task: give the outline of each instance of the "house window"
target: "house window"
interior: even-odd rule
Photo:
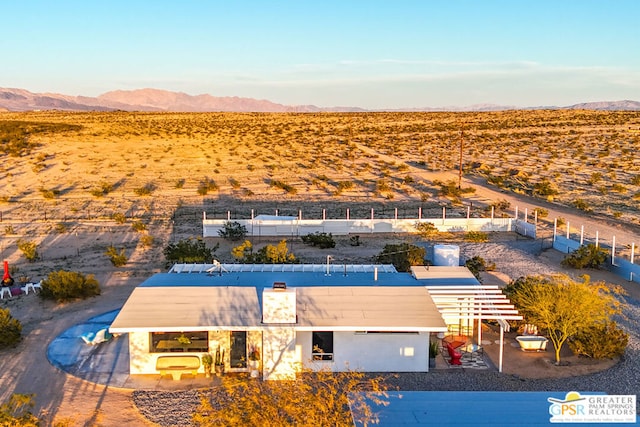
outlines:
[[[183,352],[209,352],[208,332],[204,331],[194,332],[184,331],[186,332],[150,332],[150,353]]]
[[[312,359],[316,360],[333,361],[333,332],[312,332]]]

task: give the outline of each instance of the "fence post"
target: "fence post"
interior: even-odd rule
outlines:
[[[495,207],[493,206],[491,206],[491,220],[495,219],[494,218],[494,215],[495,211],[494,213]]]
[[[396,206],[395,211],[395,220],[398,220],[398,209]]]
[[[444,205],[442,208],[442,222],[443,226],[445,224],[446,214],[446,208]]]
[[[419,220],[422,219],[422,207],[419,207],[418,214],[418,218]]]
[[[467,219],[470,219],[470,206],[468,206],[467,209]]]
[[[615,245],[616,243],[615,234],[612,238],[612,244],[611,261],[612,265],[615,265]]]
[[[231,217],[230,212],[230,211],[227,211],[227,221],[230,221],[230,215]]]
[[[519,215],[518,206],[516,206],[515,209],[515,219],[518,220]]]
[[[528,208],[525,208],[524,218],[524,222],[527,223],[528,223]]]
[[[254,209],[251,209],[251,220],[255,219],[254,218]]]
[[[635,244],[636,243],[632,242],[631,251],[630,261],[633,265],[634,262],[635,248]]]
[[[580,246],[582,246],[584,241],[584,225],[581,225],[580,243]]]
[[[571,222],[567,221],[566,238],[569,239],[570,239],[570,223]]]
[[[595,246],[598,247],[599,247],[599,230],[596,230]]]
[[[351,209],[347,208],[346,213],[346,219],[349,220],[350,218],[350,210]]]
[[[326,220],[326,210],[324,207],[322,210],[322,217],[323,221]]]
[[[557,241],[556,240],[557,232],[557,218],[554,218],[553,236],[553,242]]]

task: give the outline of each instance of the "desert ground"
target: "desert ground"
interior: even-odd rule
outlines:
[[[296,214],[301,209],[306,217],[319,217],[323,208],[329,217],[343,216],[346,208],[365,218],[373,206],[377,215],[391,216],[396,206],[403,217],[413,217],[421,206],[424,217],[439,215],[444,205],[451,215],[487,215],[493,205],[497,215],[513,215],[516,205],[521,215],[539,210],[539,237],[534,241],[509,234],[492,236],[489,244],[462,244],[464,256],[478,255],[495,264],[504,281],[528,274],[564,271],[559,263],[563,255],[548,249],[555,217],[571,225],[574,234],[583,226],[591,236],[598,230],[601,241],[610,241],[613,235],[621,247],[619,256],[628,256],[630,244],[640,242],[638,134],[625,133],[629,126],[640,124],[640,113],[534,112],[448,114],[277,115],[36,112],[0,114],[0,124],[20,122],[17,140],[8,131],[3,134],[4,157],[0,173],[0,254],[10,262],[13,276],[38,280],[61,268],[96,275],[103,291],[99,297],[66,304],[49,303],[31,295],[0,301],[23,325],[23,341],[14,349],[0,351],[0,401],[15,392],[35,394],[36,410],[46,418],[74,425],[148,425],[132,403],[130,390],[114,390],[83,382],[52,367],[45,356],[48,343],[64,330],[95,315],[121,307],[133,288],[151,275],[166,269],[161,249],[171,242],[201,235],[202,211],[209,217],[248,217],[252,208],[258,213]],[[605,368],[611,363],[587,364],[577,358],[569,366],[557,368],[530,359],[505,365],[505,375],[532,376],[580,375]],[[412,235],[362,236],[363,245],[354,249],[345,237],[337,236],[338,245],[330,254],[352,262],[370,262],[386,243],[417,239]],[[300,241],[290,241],[290,250],[307,262],[322,262],[327,253],[305,247]],[[640,300],[638,286],[601,271],[588,271],[593,279],[622,284],[636,300]],[[114,268],[105,255],[107,246],[125,249],[129,261],[124,267]],[[28,263],[18,246],[19,240],[36,242],[40,259]],[[215,255],[222,261],[232,261],[229,242],[207,238],[207,245],[222,244]],[[464,131],[462,191],[456,191],[459,177],[457,167],[461,127]]]

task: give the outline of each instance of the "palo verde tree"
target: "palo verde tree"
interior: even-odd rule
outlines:
[[[613,315],[619,313],[620,309],[615,294],[619,289],[607,287],[604,282],[591,283],[589,277],[585,275],[582,282],[575,281],[565,275],[554,275],[552,276],[529,276],[520,278],[508,285],[505,289],[505,293],[518,309],[528,323],[532,323],[545,330],[553,344],[555,349],[555,359],[557,366],[561,362],[560,351],[563,344],[581,331],[594,325],[607,323]]]
[[[369,401],[376,405],[387,405],[386,387],[384,377],[368,378],[362,373],[353,371],[332,373],[327,371],[301,373],[295,380],[269,381],[248,381],[244,379],[232,377],[223,377],[222,387],[216,387],[208,394],[202,394],[200,406],[193,415],[194,425],[201,427],[240,425],[255,426],[344,426],[353,425],[353,411],[360,425],[370,425],[378,422],[377,415],[371,407]],[[365,395],[364,391],[375,393]]]
[[[254,252],[252,243],[248,240],[245,240],[242,244],[232,249],[232,256],[242,263],[269,264],[295,264],[300,262],[298,258],[292,253],[290,253],[285,240],[281,240],[276,246],[269,244]]]

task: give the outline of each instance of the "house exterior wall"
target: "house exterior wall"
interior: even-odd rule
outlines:
[[[150,353],[150,332],[129,332],[130,374],[158,374],[156,367],[157,358],[161,356],[182,355],[198,355],[201,359],[203,352],[157,353]],[[225,364],[228,369],[228,359],[229,335],[228,331],[209,331],[209,351],[215,358],[215,352],[219,344],[221,349],[225,349]],[[198,372],[204,374],[204,367],[201,365]]]
[[[298,372],[300,365],[300,355],[296,345],[296,333],[294,329],[290,327],[267,327],[263,332],[262,338],[263,346],[262,363],[263,361],[263,379],[268,380],[278,380],[295,379],[296,372]]]
[[[369,372],[428,372],[428,355],[429,333],[403,334],[379,333],[372,334],[358,333],[354,331],[346,332],[334,332],[333,342],[334,356],[334,361],[312,361],[312,332],[306,331],[299,331],[296,338],[296,345],[300,353],[302,365],[307,368],[314,370],[328,369],[335,372],[354,370]]]

